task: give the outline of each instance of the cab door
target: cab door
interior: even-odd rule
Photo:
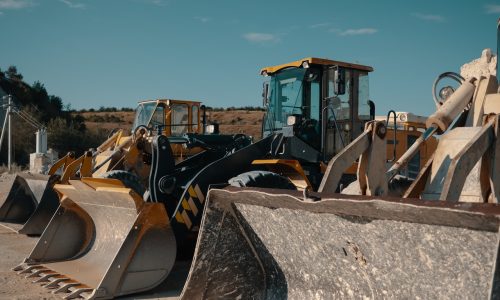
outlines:
[[[324,138],[323,147],[325,161],[329,160],[339,152],[352,141],[352,137],[351,132],[353,120],[353,73],[351,69],[345,69],[344,83],[345,85],[345,94],[335,94],[335,83],[334,68],[328,68],[325,71],[324,79],[325,77],[324,92],[325,96],[323,101],[324,105],[323,111],[324,117]]]

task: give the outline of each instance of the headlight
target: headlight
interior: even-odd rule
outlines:
[[[406,122],[408,121],[408,117],[407,113],[400,113],[398,117],[401,122]]]
[[[295,125],[297,120],[296,116],[288,116],[287,119],[287,125],[290,126]]]
[[[439,96],[443,101],[443,102],[447,100],[454,92],[455,91],[453,87],[449,86],[444,86],[439,92]]]

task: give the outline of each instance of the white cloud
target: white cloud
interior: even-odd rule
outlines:
[[[341,36],[348,36],[361,35],[365,35],[374,34],[378,32],[378,30],[374,28],[367,28],[349,29],[343,30],[334,28],[332,29],[328,30]]]
[[[167,1],[163,0],[147,0],[144,2],[158,6],[165,6],[167,5]]]
[[[69,7],[72,8],[81,9],[85,8],[85,5],[83,3],[79,3],[73,2],[69,0],[58,0],[61,2],[65,4]]]
[[[445,22],[445,17],[440,15],[427,14],[417,13],[412,13],[413,16],[418,18],[422,20],[436,22]]]
[[[244,38],[249,41],[254,43],[258,43],[275,42],[279,41],[279,38],[275,35],[267,33],[247,33],[243,35]]]
[[[328,26],[332,23],[326,22],[322,23],[319,23],[310,25],[309,28],[314,29],[315,29]]]
[[[193,18],[203,23],[207,23],[207,22],[211,21],[211,19],[207,17],[195,17]]]
[[[500,5],[488,4],[489,5],[485,5],[484,8],[487,14],[493,14],[500,13]]]
[[[0,9],[20,9],[33,6],[34,5],[33,1],[27,0],[0,0]]]

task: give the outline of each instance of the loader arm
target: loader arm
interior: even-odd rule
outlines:
[[[271,144],[276,138],[273,134],[255,143],[234,152],[230,152],[218,159],[207,165],[203,168],[187,182],[183,184],[184,189],[174,210],[171,209],[171,197],[168,193],[164,193],[167,174],[161,173],[162,166],[168,153],[161,152],[161,148],[168,149],[168,138],[161,136],[155,137],[153,144],[153,157],[159,154],[159,158],[153,158],[154,165],[152,165],[151,176],[153,180],[150,184],[151,190],[157,190],[151,194],[153,202],[162,202],[166,206],[177,241],[182,241],[189,234],[198,230],[203,211],[205,198],[210,186],[216,184],[226,184],[229,179],[248,170],[251,166],[253,160],[265,157],[271,149]],[[189,165],[189,159],[183,163]]]
[[[70,164],[75,160],[75,153],[73,152],[68,152],[66,155],[54,163],[50,168],[48,172],[48,175],[53,175],[58,171],[56,170],[62,169],[63,171],[64,172],[69,165]]]
[[[358,166],[358,179],[361,189],[363,195],[387,195],[387,183],[383,177],[378,173],[385,168],[385,150],[387,129],[383,122],[372,121],[365,124],[365,131],[333,158],[329,163],[321,182],[318,192],[334,193],[337,189],[342,176],[346,169],[354,163],[356,159],[360,158]]]

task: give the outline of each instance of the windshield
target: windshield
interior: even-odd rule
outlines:
[[[141,125],[148,126],[149,122],[154,111],[156,106],[156,102],[151,102],[149,103],[140,103],[137,108],[135,117],[133,125],[133,129],[134,129]]]
[[[265,131],[272,131],[281,129],[286,124],[288,116],[295,114],[302,114],[303,102],[303,81],[306,70],[302,68],[296,68],[292,69],[286,70],[272,77],[269,86],[269,106],[264,125]]]

